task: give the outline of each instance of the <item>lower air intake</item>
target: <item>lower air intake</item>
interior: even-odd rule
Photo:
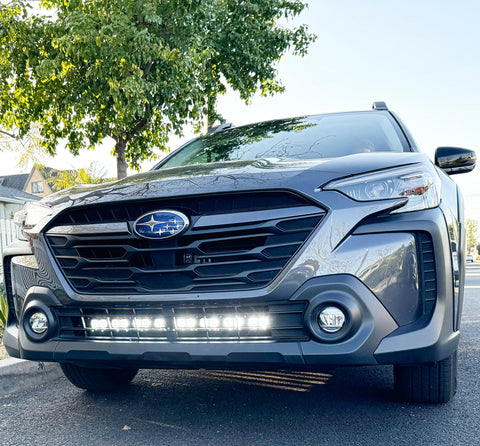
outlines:
[[[113,340],[124,341],[197,342],[220,341],[303,341],[309,339],[303,325],[303,315],[306,304],[296,302],[247,306],[242,306],[160,307],[138,308],[119,307],[111,308],[62,307],[55,309],[60,325],[60,338],[69,339]]]

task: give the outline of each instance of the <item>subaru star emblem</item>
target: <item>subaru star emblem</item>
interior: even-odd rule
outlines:
[[[137,219],[134,224],[134,229],[135,233],[144,238],[151,239],[167,239],[178,235],[188,228],[189,224],[188,218],[182,213],[170,210],[160,210],[147,213]]]

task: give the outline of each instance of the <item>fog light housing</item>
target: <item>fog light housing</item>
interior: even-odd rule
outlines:
[[[43,302],[41,300],[32,298],[28,299],[29,295],[27,293],[25,308],[20,320],[24,332],[29,341],[36,342],[44,342],[55,336],[58,332],[58,321],[48,306]],[[48,301],[48,297],[42,296],[41,297]]]
[[[28,323],[30,328],[35,334],[42,335],[47,331],[49,327],[49,323],[47,315],[43,311],[39,310],[32,314],[29,318]]]
[[[344,326],[346,321],[346,316],[344,312],[339,308],[334,306],[327,306],[320,311],[318,315],[318,323],[321,329],[327,333],[336,333],[341,330]]]

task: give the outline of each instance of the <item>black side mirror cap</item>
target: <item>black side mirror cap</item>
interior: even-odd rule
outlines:
[[[462,148],[450,147],[437,147],[435,154],[435,164],[450,175],[470,172],[475,168],[476,162],[476,153],[472,150]]]

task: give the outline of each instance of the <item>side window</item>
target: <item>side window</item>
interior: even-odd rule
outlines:
[[[39,181],[37,182],[32,182],[32,193],[43,193],[44,191],[44,185],[43,181]]]

